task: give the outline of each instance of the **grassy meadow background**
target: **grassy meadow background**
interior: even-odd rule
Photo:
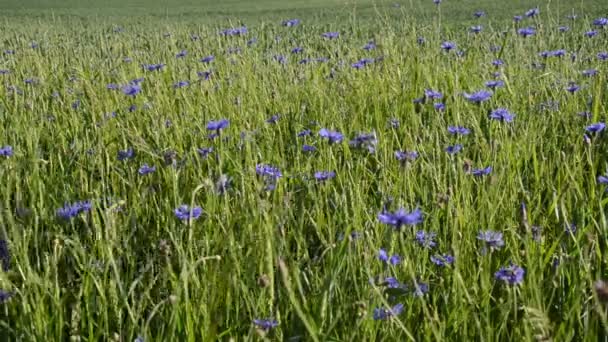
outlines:
[[[261,340],[314,341],[602,341],[607,339],[608,260],[607,184],[608,144],[602,124],[607,117],[608,26],[593,25],[595,19],[608,16],[608,4],[603,1],[444,1],[438,6],[431,1],[241,0],[35,1],[1,0],[0,5],[0,205],[0,340],[12,341],[166,341]],[[419,208],[423,219],[400,226],[384,217],[402,208],[409,213]],[[501,278],[500,267],[521,266],[524,278]],[[492,92],[489,100],[475,104],[464,96],[485,89]],[[334,144],[318,134],[325,129],[343,134]],[[200,215],[179,215],[181,205],[202,208]],[[225,118],[230,121],[221,131],[209,130],[208,124]],[[246,25],[247,33],[222,36],[221,31]],[[492,119],[501,108],[514,115],[513,121]],[[465,127],[469,134],[452,134],[447,127]],[[301,19],[293,28],[282,25],[283,19]],[[523,38],[520,29],[534,27],[534,34]],[[538,6],[540,14],[527,18],[525,12]],[[322,37],[325,32],[340,32],[336,39]],[[486,230],[503,234],[483,238]]]

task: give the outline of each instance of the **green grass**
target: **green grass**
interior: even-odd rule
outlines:
[[[530,8],[523,0],[502,6],[494,1],[445,1],[438,10],[431,1],[403,3],[399,9],[390,3],[321,1],[195,2],[114,1],[104,2],[46,2],[4,0],[0,28],[1,50],[14,49],[16,54],[0,54],[0,68],[11,72],[0,76],[0,146],[12,145],[15,155],[0,159],[0,231],[11,252],[10,270],[0,273],[0,288],[15,295],[0,306],[0,339],[14,341],[131,341],[140,335],[147,341],[276,340],[349,341],[453,340],[458,341],[597,341],[607,338],[606,308],[593,290],[595,281],[608,278],[606,260],[607,231],[605,186],[595,180],[608,170],[605,133],[592,135],[589,145],[582,138],[588,124],[606,121],[607,61],[598,61],[597,53],[607,49],[608,31],[602,28],[594,39],[583,37],[594,18],[607,15],[604,1],[541,3],[541,16],[515,25],[509,18]],[[390,198],[389,209],[423,210],[424,223],[396,231],[376,218]],[[481,90],[497,71],[505,83],[488,102],[478,105],[467,102],[461,93]],[[526,271],[522,285],[512,287],[494,279],[495,271],[513,261]],[[57,218],[56,209],[78,200],[92,200],[92,210],[67,221]],[[485,253],[476,234],[487,229],[503,232],[505,247]],[[256,164],[275,164],[283,173],[272,192],[256,173]],[[363,132],[375,132],[378,141],[375,154],[349,146],[348,141]],[[413,104],[429,88],[443,92],[446,111],[436,111],[431,104]],[[143,76],[142,92],[133,98],[106,88],[109,83],[123,85]],[[198,220],[180,222],[172,211],[183,204],[200,206],[204,212]],[[403,314],[384,321],[372,320],[373,309],[403,303]],[[231,120],[219,139],[208,139],[207,122],[223,118]],[[430,251],[414,242],[418,229],[436,233],[436,247]],[[517,115],[512,123],[491,121],[487,113],[502,106]],[[316,134],[323,127],[344,133],[344,142],[330,145]],[[281,324],[267,333],[254,329],[253,318],[275,317]],[[245,37],[220,37],[218,30],[245,23],[250,31]],[[402,257],[402,264],[388,267],[376,259],[380,248]],[[437,253],[453,254],[456,262],[442,269],[429,261]],[[420,157],[402,166],[393,155],[396,150],[417,151]],[[406,293],[386,288],[381,279],[391,276],[408,285]],[[324,170],[335,171],[337,177],[322,184],[313,180],[313,173]],[[477,177],[467,173],[464,166],[494,168],[488,177]],[[439,46],[445,40],[455,41],[464,55],[442,52]],[[385,58],[357,71],[350,65],[363,57]],[[469,136],[455,137],[446,131],[453,124],[472,129]],[[536,26],[537,34],[526,39],[516,35],[517,27]],[[566,57],[541,58],[539,51],[567,49]],[[429,293],[417,298],[412,291],[419,282],[429,285]],[[143,71],[141,64],[167,63],[160,72]],[[281,27],[281,19],[302,18],[300,27]],[[216,184],[224,175],[231,180],[229,189],[221,194]],[[319,34],[331,30],[342,32],[338,40],[323,40]],[[443,150],[453,144],[463,144],[462,153],[450,156]],[[135,158],[119,162],[118,152],[131,147]],[[156,167],[156,172],[142,177],[137,170],[145,163]],[[474,36],[467,31],[474,22],[484,25],[484,32]],[[299,59],[329,57],[329,61],[301,65]],[[574,95],[565,90],[571,80],[582,86]],[[211,80],[201,80],[196,72],[212,69]],[[484,8],[489,15],[476,21],[471,13]],[[197,148],[214,147],[208,158],[200,157]],[[317,153],[302,153],[304,143],[317,146]],[[540,242],[534,239],[532,226],[542,227]],[[582,77],[582,70],[597,68],[595,77]],[[371,39],[378,44],[374,51],[361,49]],[[301,56],[288,53],[295,45],[305,48]],[[297,138],[298,131],[312,129],[312,137]],[[208,65],[198,60],[210,54],[217,59]],[[572,23],[563,17],[573,11],[580,17]],[[189,80],[188,87],[173,89],[175,82]],[[277,112],[281,116],[275,124],[264,122]],[[287,63],[279,64],[273,56],[287,55]],[[578,227],[572,235],[564,228],[572,222]],[[178,60],[174,55],[185,48],[189,55]],[[505,61],[504,67],[491,66],[496,57]],[[556,29],[565,23],[571,27],[566,34]],[[398,118],[399,128],[388,124]],[[241,53],[226,53],[237,46]],[[576,114],[589,111],[589,119]]]

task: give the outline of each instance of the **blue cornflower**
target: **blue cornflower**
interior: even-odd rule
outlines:
[[[586,69],[588,70],[583,70],[582,73],[583,76],[590,77],[597,75],[598,72],[597,69]]]
[[[277,122],[280,118],[280,114],[277,113],[277,114],[272,115],[272,116],[264,121],[267,123],[272,124],[276,124]]]
[[[198,148],[197,151],[198,153],[201,157],[206,159],[209,155],[209,154],[213,153],[214,149],[213,147],[209,147],[207,148]]]
[[[10,300],[14,295],[15,294],[14,292],[10,292],[0,289],[0,304],[3,304]]]
[[[291,53],[294,54],[298,54],[303,52],[305,50],[301,47],[295,47],[291,49]]]
[[[323,38],[330,39],[335,39],[339,37],[339,32],[326,32],[321,35]]]
[[[420,245],[424,248],[431,249],[436,246],[436,242],[434,240],[436,236],[436,233],[432,232],[428,232],[421,230],[416,232],[415,238],[419,245]]]
[[[533,8],[527,11],[526,10],[525,16],[530,18],[533,17],[534,17],[540,14],[540,10],[537,6],[536,8]]]
[[[215,56],[214,55],[211,55],[204,57],[201,59],[200,58],[200,62],[205,63],[209,63],[215,60]]]
[[[496,59],[492,61],[492,64],[497,67],[501,66],[505,64],[503,60],[499,59]]]
[[[65,203],[64,207],[60,208],[56,210],[56,214],[60,219],[68,220],[75,217],[84,212],[88,212],[92,209],[92,205],[91,201],[87,200],[88,201],[81,201],[70,204],[71,203]]]
[[[490,88],[491,89],[499,88],[504,86],[504,82],[501,80],[490,80],[485,83],[486,87]]]
[[[142,78],[140,78],[134,79],[129,82],[130,85],[137,85],[141,84],[144,80],[143,76]]]
[[[485,90],[481,90],[470,94],[468,93],[464,93],[463,96],[469,101],[473,103],[479,104],[490,99],[493,93]]]
[[[480,169],[473,169],[470,173],[474,176],[484,176],[488,175],[492,172],[492,168],[493,167],[489,166],[488,167]]]
[[[356,69],[361,69],[367,65],[370,64],[374,63],[374,59],[368,58],[363,58],[356,62],[351,64],[351,68],[352,67]]]
[[[600,52],[597,54],[597,58],[602,61],[604,61],[608,60],[608,52]]]
[[[607,25],[608,25],[608,18],[601,17],[601,18],[596,19],[593,21],[593,25],[603,27]]]
[[[436,103],[433,104],[433,105],[436,110],[442,112],[444,111],[446,107],[444,103],[438,102]]]
[[[448,51],[452,50],[456,48],[456,43],[448,41],[445,41],[441,43],[441,48],[446,51]]]
[[[198,71],[197,74],[199,77],[204,79],[205,80],[209,80],[212,74],[212,71],[210,70],[206,71]]]
[[[423,215],[419,207],[412,212],[408,213],[403,208],[393,213],[387,212],[389,211],[384,211],[378,214],[378,219],[381,223],[393,226],[397,230],[406,225],[413,226],[422,223],[423,219]]]
[[[136,96],[141,91],[141,87],[139,85],[135,84],[131,84],[123,87],[122,90],[123,94],[124,94],[128,96]]]
[[[598,31],[594,30],[589,31],[585,32],[585,36],[590,38],[596,36],[598,33]]]
[[[141,175],[147,175],[152,173],[156,171],[156,167],[152,166],[149,166],[148,164],[144,164],[139,168],[138,173]]]
[[[8,243],[5,239],[0,239],[0,260],[3,272],[8,272],[10,268],[11,257],[9,248]]]
[[[248,33],[248,31],[247,27],[243,26],[241,27],[225,29],[220,32],[220,35],[227,36],[237,36],[244,35]]]
[[[414,151],[395,151],[394,155],[397,160],[403,163],[417,159],[419,156],[418,152]]]
[[[281,55],[276,55],[272,58],[277,62],[281,64],[285,64],[287,62],[287,58],[285,56]]]
[[[403,304],[397,304],[391,308],[385,309],[387,308],[375,308],[373,312],[373,319],[376,320],[383,320],[387,319],[391,317],[400,315],[403,311],[404,307]]]
[[[507,109],[503,108],[499,108],[499,109],[494,110],[490,113],[489,117],[494,120],[505,122],[509,123],[513,121],[515,115],[510,113]]]
[[[307,153],[314,152],[318,149],[316,147],[311,145],[306,145],[305,143],[302,148],[303,152],[309,152]]]
[[[120,88],[117,84],[112,83],[108,83],[110,84],[107,84],[106,89],[111,90],[116,90]]]
[[[382,262],[386,264],[389,264],[394,266],[399,264],[401,262],[401,258],[399,255],[395,254],[389,257],[388,253],[384,249],[380,248],[378,252],[378,259]]]
[[[289,20],[284,20],[282,23],[283,26],[287,27],[291,27],[296,26],[300,24],[300,19],[287,19]]]
[[[256,174],[257,174],[263,177],[267,177],[273,179],[279,178],[283,176],[280,170],[276,167],[270,165],[264,164],[259,164],[257,165],[256,166]]]
[[[7,146],[0,147],[0,157],[8,157],[6,158],[13,156],[14,153],[13,148],[13,147],[9,145],[5,145]]]
[[[297,134],[297,137],[304,137],[311,136],[312,132],[310,129],[306,129],[302,131]]]
[[[425,294],[429,292],[429,285],[426,283],[421,282],[417,282],[414,287],[415,287],[413,294],[414,297],[421,297]]]
[[[521,15],[517,15],[513,17],[513,21],[515,22],[519,22],[524,18]]]
[[[372,41],[368,42],[363,48],[364,50],[369,51],[376,49],[376,44]]]
[[[152,71],[158,71],[162,69],[165,65],[166,64],[161,63],[159,64],[144,64],[143,67],[145,70]]]
[[[495,274],[495,278],[504,282],[510,285],[517,285],[522,283],[525,275],[525,270],[517,265],[513,264],[507,267],[501,267]]]
[[[389,122],[389,126],[393,128],[399,128],[400,124],[399,120],[396,118],[390,118],[388,124]]]
[[[324,128],[319,131],[319,136],[328,140],[330,144],[339,143],[343,140],[343,136],[340,132],[334,131],[330,131]]]
[[[443,98],[443,94],[441,92],[430,89],[425,89],[424,93],[424,97],[427,99],[434,100],[442,99]]]
[[[470,27],[470,32],[475,33],[480,33],[483,29],[483,27],[481,25],[478,25]]]
[[[186,221],[190,219],[190,218],[194,219],[198,219],[201,215],[202,214],[202,210],[200,207],[196,206],[192,208],[191,208],[187,205],[181,205],[175,209],[174,213],[177,218],[182,221]]]
[[[421,36],[417,37],[417,42],[419,45],[423,45],[425,42],[426,41],[424,37],[419,37]]]
[[[581,87],[574,83],[572,83],[565,89],[569,92],[573,94],[573,93],[577,92],[580,88]]]
[[[6,69],[0,69],[0,75],[6,75],[10,74],[10,70]]]
[[[187,50],[181,50],[180,52],[176,54],[176,58],[182,58],[186,56],[187,54]]]
[[[126,149],[128,150],[119,150],[118,153],[118,160],[120,161],[124,161],[128,159],[132,159],[133,158],[135,154],[133,149],[131,148]]]
[[[485,17],[485,12],[481,10],[474,12],[474,17],[479,18],[483,17],[484,15]]]
[[[533,35],[537,32],[536,31],[535,29],[531,27],[526,27],[528,28],[522,28],[518,30],[518,34],[524,37],[528,37]]]
[[[214,131],[218,133],[223,129],[224,129],[229,126],[229,120],[225,119],[219,119],[221,120],[214,121],[210,121],[207,125],[207,130]]]
[[[265,331],[268,331],[278,326],[279,324],[276,320],[272,319],[253,319],[253,324],[257,327]]]
[[[176,89],[188,86],[189,84],[189,82],[187,81],[179,81],[177,82],[173,85],[174,90],[175,89]]]
[[[488,230],[486,231],[480,231],[477,236],[477,239],[485,243],[484,250],[487,248],[490,248],[490,250],[498,250],[504,246],[503,235],[501,232],[492,231]]]
[[[459,135],[466,135],[470,134],[470,129],[460,126],[450,126],[448,127],[448,131],[450,134]]]
[[[445,255],[434,255],[430,257],[431,262],[434,264],[438,266],[445,267],[449,265],[453,264],[454,260],[455,260],[453,256],[448,254],[443,254]]]
[[[457,145],[454,145],[446,147],[445,151],[449,154],[455,154],[459,153],[462,150],[463,146],[459,144],[455,144]]]
[[[314,173],[314,176],[317,181],[322,182],[332,179],[336,176],[336,173],[333,171],[318,171]]]
[[[375,147],[377,144],[377,140],[376,135],[373,131],[372,133],[362,133],[358,135],[349,142],[349,145],[354,148],[365,148],[371,153],[375,153]]]
[[[559,29],[558,30],[561,32],[566,32],[570,30],[571,29],[567,26],[561,26],[557,28]]]
[[[598,122],[590,125],[586,127],[586,131],[592,133],[599,133],[603,131],[605,129],[606,125],[606,124],[602,122]]]

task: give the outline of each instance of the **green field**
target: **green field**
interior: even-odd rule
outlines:
[[[608,18],[607,2],[445,0],[438,6],[429,1],[242,1],[0,0],[0,322],[0,341],[505,341],[605,341],[608,335],[608,240],[608,130]],[[289,28],[282,21],[297,18],[302,22]],[[526,12],[537,5],[540,13],[526,17]]]

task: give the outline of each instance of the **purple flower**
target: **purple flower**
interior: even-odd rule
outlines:
[[[501,267],[495,274],[495,278],[508,284],[509,285],[517,285],[523,282],[525,272],[524,269],[514,264],[509,265],[511,266],[505,267]]]
[[[601,27],[608,25],[608,18],[601,17],[601,18],[596,19],[593,21],[593,25]]]
[[[473,14],[476,18],[480,18],[484,16],[485,16],[485,12],[481,10],[474,12],[474,14]]]
[[[608,52],[600,52],[597,54],[597,58],[602,61],[604,61],[608,60]]]
[[[529,18],[534,17],[540,14],[540,11],[538,7],[537,8],[533,8],[529,10],[525,13],[525,16]]]
[[[8,243],[5,239],[0,239],[0,258],[2,269],[4,272],[8,272],[10,268],[11,257],[9,248]]]
[[[14,292],[10,292],[0,289],[0,304],[3,304],[7,302],[13,297],[15,293]]]
[[[598,33],[598,31],[594,30],[589,31],[585,32],[585,36],[590,38],[596,36]]]
[[[295,47],[291,49],[291,53],[293,54],[297,54],[302,53],[304,49],[301,47]]]
[[[276,167],[270,165],[264,164],[260,164],[256,165],[256,173],[260,176],[273,179],[280,178],[282,177],[282,174],[280,170]]]
[[[413,292],[414,297],[421,297],[425,294],[429,292],[429,285],[426,283],[421,282],[417,282],[415,285],[414,294]]]
[[[117,84],[111,83],[109,84],[107,84],[106,89],[111,90],[115,90],[119,89],[119,86]]]
[[[462,150],[463,146],[459,144],[455,144],[457,145],[448,146],[445,150],[447,153],[453,155],[458,153]]]
[[[375,308],[373,312],[373,319],[376,320],[384,320],[389,318],[392,317],[400,315],[403,311],[404,306],[402,305],[404,304],[398,304],[394,306],[394,307],[386,309],[387,308]],[[437,1],[439,0],[434,0]]]
[[[494,110],[490,113],[489,117],[494,120],[505,122],[509,123],[513,121],[515,115],[510,113],[507,109],[503,108],[499,108],[499,109]]]
[[[323,38],[330,39],[335,39],[339,37],[339,32],[326,32],[321,35]]]
[[[212,74],[212,71],[208,70],[209,71],[198,71],[197,74],[199,77],[204,79],[205,80],[209,80]]]
[[[300,24],[300,19],[287,19],[289,20],[284,20],[282,23],[283,26],[288,27],[292,27],[296,26]]]
[[[492,231],[488,230],[486,231],[480,231],[477,236],[477,239],[485,243],[484,248],[490,248],[490,250],[498,250],[504,246],[503,235],[501,232]]]
[[[487,88],[493,89],[497,88],[502,87],[504,86],[504,82],[501,80],[490,80],[492,81],[487,81],[485,84]]]
[[[202,213],[202,209],[198,206],[191,208],[187,205],[181,205],[175,209],[174,213],[177,218],[182,221],[186,221],[190,219],[190,218],[194,219],[198,219],[201,215]]]
[[[535,29],[531,27],[526,27],[528,28],[522,28],[518,30],[518,34],[524,37],[524,38],[530,36],[534,35],[536,32],[536,30]]]
[[[279,324],[276,320],[272,319],[268,318],[270,319],[255,319],[253,320],[253,324],[260,329],[265,330],[263,331],[268,331],[278,326]]]
[[[187,54],[187,50],[181,50],[180,52],[176,54],[176,58],[182,58],[186,56]]]
[[[213,147],[209,147],[207,148],[198,148],[197,151],[199,155],[203,158],[207,158],[214,150],[214,148]]]
[[[394,155],[397,160],[403,163],[405,162],[412,161],[418,158],[419,154],[415,151],[395,151]]]
[[[580,88],[577,84],[573,83],[571,83],[566,89],[568,92],[573,93],[577,92]]]
[[[595,123],[590,125],[586,127],[586,131],[592,133],[598,133],[602,132],[605,128],[606,127],[605,123],[601,122],[597,123]]]
[[[464,93],[463,96],[469,101],[473,103],[479,104],[490,99],[492,95],[492,93],[488,91],[484,90],[480,90],[471,94],[467,93]]]
[[[309,153],[314,152],[318,149],[316,147],[311,145],[306,145],[305,143],[302,148],[303,152],[307,152]]]
[[[339,143],[343,140],[343,135],[340,133],[336,131],[330,131],[324,128],[320,130],[318,134],[322,138],[328,139],[328,140],[330,144]]]
[[[521,15],[517,15],[513,17],[513,21],[515,22],[519,22],[524,18]]]
[[[225,29],[220,32],[220,35],[225,36],[239,36],[244,35],[248,33],[248,31],[247,27],[243,26],[241,27]]]
[[[420,209],[418,208],[413,211],[408,213],[403,208],[393,213],[387,212],[389,211],[384,211],[378,214],[378,218],[381,223],[393,226],[397,230],[406,225],[413,226],[422,223],[423,219],[423,215]]]
[[[361,69],[367,65],[370,64],[374,63],[374,59],[368,58],[364,58],[352,64],[350,66],[356,69]]]
[[[159,64],[144,64],[143,67],[145,70],[150,71],[158,71],[162,69],[165,65],[166,64],[161,63]]]
[[[188,86],[189,84],[189,82],[187,81],[179,81],[177,82],[173,85],[174,90],[175,89],[176,89]]]
[[[314,173],[314,176],[317,181],[322,182],[332,179],[336,176],[336,173],[333,171],[318,171]]]
[[[211,55],[204,57],[201,59],[200,58],[200,62],[205,63],[210,63],[215,60],[215,56],[214,55]]]
[[[433,105],[436,110],[442,112],[445,110],[445,104],[440,102],[436,102],[438,103],[434,103]]]
[[[229,120],[225,119],[219,119],[221,120],[214,121],[210,121],[207,125],[207,130],[219,132],[220,130],[224,129],[229,126]]]
[[[481,32],[483,28],[481,25],[478,25],[470,27],[470,32],[475,33],[476,33],[476,34]]]
[[[582,73],[583,76],[590,77],[597,75],[597,72],[599,72],[595,69],[586,69],[588,70],[583,70]]]
[[[430,257],[431,262],[436,265],[441,267],[445,267],[449,265],[453,264],[454,260],[455,260],[454,257],[448,254],[443,254],[445,255],[434,255]]]
[[[374,153],[377,142],[376,134],[373,132],[371,133],[362,133],[358,135],[349,142],[349,145],[354,148],[366,148],[370,153]]]
[[[424,248],[431,249],[436,246],[436,242],[434,240],[436,236],[436,233],[432,232],[428,232],[421,230],[416,232],[415,238],[419,245],[423,247]]]
[[[368,42],[363,48],[364,50],[369,51],[376,49],[376,44],[372,41]]]
[[[401,262],[401,258],[399,255],[395,254],[389,257],[387,251],[381,248],[378,252],[378,258],[381,262],[395,266]]]
[[[456,48],[456,43],[448,41],[443,41],[445,42],[441,43],[441,49],[448,51],[452,50]]]
[[[132,159],[133,158],[135,154],[133,149],[131,148],[126,149],[128,150],[119,150],[118,153],[118,160],[120,161],[124,161],[128,159]]]
[[[148,164],[144,164],[139,168],[138,173],[141,175],[147,175],[152,173],[156,171],[156,167],[152,166],[149,166]]]
[[[92,205],[91,201],[87,200],[88,201],[81,201],[70,204],[71,203],[66,203],[63,207],[56,210],[56,214],[60,219],[68,220],[77,216],[84,212],[88,212],[92,209]]]
[[[482,169],[475,169],[471,171],[471,174],[474,176],[479,176],[477,177],[489,175],[492,171],[492,167],[490,166],[487,167]]]
[[[492,61],[492,64],[497,67],[504,65],[504,61],[500,59],[496,59]]]
[[[460,126],[450,126],[448,127],[448,131],[450,134],[459,135],[466,135],[470,134],[470,129]]]
[[[5,145],[7,146],[0,147],[0,157],[12,157],[14,153],[13,148],[13,147],[9,145]]]
[[[311,130],[307,129],[306,129],[302,131],[297,134],[297,137],[304,137],[311,136],[312,132]]]
[[[443,98],[443,94],[440,92],[430,89],[425,89],[424,94],[424,98],[432,100],[441,99]]]
[[[565,32],[569,31],[570,28],[567,26],[562,26],[558,27],[558,30],[561,32]]]

